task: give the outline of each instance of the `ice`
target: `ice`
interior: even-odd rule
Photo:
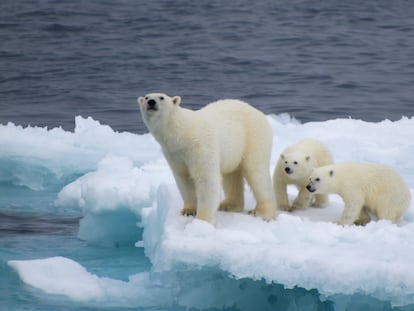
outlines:
[[[77,117],[75,133],[66,132],[61,129],[24,128],[11,124],[0,126],[0,181],[41,191],[51,184],[59,187],[54,206],[58,211],[73,210],[82,214],[78,235],[82,239],[95,244],[143,247],[152,264],[151,271],[133,276],[127,281],[95,276],[72,259],[59,257],[9,262],[25,283],[49,293],[62,295],[74,300],[94,302],[109,302],[113,305],[141,306],[159,308],[172,305],[187,308],[221,308],[236,306],[241,310],[254,310],[251,300],[264,302],[259,309],[269,310],[276,306],[284,310],[300,310],[301,305],[316,305],[335,301],[336,310],[345,310],[366,298],[374,305],[391,304],[399,306],[414,304],[414,210],[413,201],[398,226],[385,221],[370,222],[366,227],[350,226],[344,227],[334,224],[342,212],[343,201],[333,194],[327,207],[319,209],[311,208],[291,213],[279,212],[276,221],[265,222],[246,213],[255,206],[250,191],[246,187],[246,207],[244,213],[218,213],[216,223],[212,225],[179,214],[182,202],[171,173],[158,145],[149,134],[118,133],[94,120]],[[267,117],[275,134],[270,171],[274,170],[279,153],[290,144],[307,137],[319,139],[329,147],[336,161],[361,161],[385,163],[395,168],[403,177],[413,194],[414,186],[414,140],[414,118],[406,118],[393,122],[386,120],[376,123],[350,119],[340,119],[302,124],[285,114]],[[75,277],[85,286],[84,290],[71,285]],[[295,188],[289,188],[290,200],[296,193]]]
[[[137,223],[140,222],[142,209],[151,205],[156,196],[157,189],[161,182],[173,182],[173,178],[164,159],[158,158],[159,163],[150,161],[137,168],[129,158],[108,154],[98,163],[97,170],[86,174],[64,187],[60,192],[56,201],[56,206],[81,210],[84,217],[80,222],[79,237],[93,244],[108,245],[133,245],[141,234],[137,229]]]
[[[262,281],[255,281],[248,279],[237,280],[226,276],[222,271],[197,271],[159,274],[146,272],[133,275],[126,281],[100,277],[89,272],[79,264],[70,259],[62,257],[52,257],[39,260],[31,260],[9,261],[9,265],[14,269],[27,284],[41,289],[48,294],[61,295],[73,301],[81,302],[93,307],[126,307],[140,310],[150,308],[157,310],[201,310],[205,309],[210,310],[222,309],[235,310],[283,310],[296,311],[319,310],[332,310],[328,308],[331,302],[321,302],[319,295],[316,290],[307,292],[303,289],[286,290],[282,285],[269,285]]]
[[[122,281],[103,277],[99,277],[89,272],[82,266],[78,263],[70,259],[63,257],[50,257],[50,258],[35,260],[17,260],[9,261],[8,264],[17,271],[25,283],[35,287],[40,288],[49,294],[63,295],[76,301],[89,301],[101,303],[105,302],[105,306],[112,306],[115,299],[117,306],[135,306],[148,307],[157,306],[159,307],[171,305],[171,297],[167,291],[161,287],[151,284],[148,273],[142,273],[131,276],[128,281]]]
[[[121,156],[126,156],[137,164],[143,164],[155,157],[161,157],[160,148],[149,134],[139,136],[129,133],[118,133],[112,130],[109,126],[103,125],[91,118],[76,117],[74,133],[58,128],[51,129],[36,127],[22,127],[10,123],[6,125],[0,125],[0,181],[9,182],[15,185],[24,186],[38,191],[55,184],[61,185],[68,182],[76,176],[95,169],[98,162],[108,153]]]
[[[73,182],[65,186],[58,194],[57,205],[81,209],[84,213],[89,212],[111,211],[121,208],[126,208],[138,214],[140,213],[139,206],[150,206],[155,197],[156,190],[161,182],[174,182],[171,174],[164,160],[159,163],[153,163],[149,161],[140,167],[136,167],[129,158],[108,154],[98,163],[96,171],[90,172],[84,175]]]
[[[79,300],[94,299],[104,296],[104,290],[100,285],[97,277],[88,273],[81,265],[69,259],[61,257],[54,257],[41,260],[19,261],[9,261],[9,265],[20,272],[24,282],[30,285],[34,285],[44,289],[47,293],[67,295],[71,298]],[[60,282],[57,280],[65,280]]]
[[[340,203],[324,208],[327,214],[334,216],[328,221],[313,220],[313,209],[302,212],[300,217],[294,214],[280,213],[276,221],[268,222],[243,214],[219,212],[215,227],[200,221],[195,221],[190,218],[184,219],[178,212],[182,203],[175,186],[160,186],[158,206],[144,214],[144,247],[153,265],[153,271],[167,271],[196,270],[202,267],[227,271],[237,279],[248,278],[284,284],[288,289],[298,286],[308,289],[317,288],[320,293],[328,297],[338,293],[346,294],[363,293],[380,299],[391,300],[396,304],[404,304],[413,303],[414,285],[414,272],[411,268],[414,257],[414,222],[398,226],[386,221],[371,222],[366,227],[350,226],[343,227],[334,224],[340,209]],[[154,236],[152,227],[164,229]],[[410,213],[414,208],[411,204]]]

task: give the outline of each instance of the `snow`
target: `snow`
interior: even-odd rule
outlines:
[[[382,300],[389,300],[394,305],[414,304],[414,208],[413,201],[398,226],[385,221],[370,222],[366,227],[350,226],[343,227],[335,224],[342,211],[343,203],[339,197],[331,196],[327,207],[320,209],[311,208],[291,213],[279,212],[276,221],[265,222],[246,213],[255,203],[247,187],[245,213],[229,213],[219,212],[215,226],[179,214],[182,202],[171,173],[158,145],[149,134],[118,133],[94,120],[77,117],[75,132],[66,132],[61,129],[24,128],[10,124],[0,126],[0,165],[11,168],[0,172],[0,182],[5,180],[37,190],[52,179],[61,187],[53,206],[58,210],[77,210],[83,214],[78,236],[92,244],[125,244],[143,247],[152,264],[151,272],[130,276],[129,282],[95,276],[72,259],[59,257],[9,261],[9,265],[17,271],[22,281],[47,293],[63,295],[78,301],[101,301],[133,305],[141,299],[140,305],[148,307],[176,304],[187,307],[202,308],[248,303],[242,289],[247,279],[268,284],[281,284],[288,289],[299,287],[310,290],[315,289],[327,299],[340,299],[341,295],[367,295]],[[403,177],[413,194],[414,184],[414,140],[414,118],[406,118],[393,122],[386,120],[376,123],[350,119],[340,119],[302,124],[286,115],[268,116],[274,135],[271,172],[281,151],[290,144],[307,137],[319,139],[330,148],[335,161],[361,161],[385,163],[395,168]],[[216,301],[198,299],[204,292],[215,296]],[[202,283],[207,278],[210,283],[194,287],[190,281],[195,279]],[[263,283],[248,283],[258,293]],[[226,282],[227,291],[213,290],[216,286],[220,287]],[[234,281],[225,280],[217,275],[230,275]],[[289,188],[290,199],[294,197],[296,189]],[[145,298],[139,289],[148,294]]]

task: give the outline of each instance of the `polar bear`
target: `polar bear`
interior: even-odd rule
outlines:
[[[304,139],[286,148],[281,154],[279,158],[273,174],[273,182],[277,205],[277,208],[289,211],[304,208],[312,204],[318,208],[327,202],[327,195],[321,194],[313,195],[306,189],[312,169],[320,166],[327,165],[332,163],[332,157],[330,152],[327,147],[317,140],[313,139]],[[290,207],[288,199],[287,187],[290,183],[297,187],[299,192],[297,196]]]
[[[181,100],[179,96],[170,97],[161,93],[152,93],[138,98],[138,102],[144,122],[154,137],[159,143],[173,173],[184,203],[182,215],[195,215],[198,219],[213,223],[215,219],[215,212],[219,209],[225,211],[242,211],[244,203],[244,177],[248,182],[256,200],[256,207],[251,213],[259,216],[268,221],[275,217],[276,207],[269,168],[272,145],[272,133],[271,128],[264,114],[242,101],[230,99],[216,101],[196,111],[180,107]],[[220,204],[221,188],[222,183],[225,199]]]
[[[384,164],[344,162],[316,168],[312,173],[307,188],[311,193],[335,193],[342,197],[345,204],[344,211],[338,224],[355,224],[364,225],[370,221],[370,216],[368,212],[381,219],[389,220],[396,224],[410,203],[410,192],[407,186],[401,177],[394,170]]]

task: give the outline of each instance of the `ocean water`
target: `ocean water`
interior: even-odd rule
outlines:
[[[145,129],[136,102],[138,96],[155,91],[182,96],[184,106],[196,109],[218,98],[237,98],[247,101],[267,114],[274,133],[272,170],[282,149],[304,137],[318,138],[329,146],[336,161],[348,160],[382,162],[394,167],[403,177],[414,195],[414,141],[414,8],[409,0],[383,1],[231,1],[53,1],[4,1],[0,3],[0,201],[0,301],[6,310],[368,310],[414,310],[414,277],[412,266],[414,251],[414,208],[413,201],[398,226],[381,221],[362,227],[343,228],[333,224],[343,208],[341,200],[333,195],[327,208],[279,214],[276,222],[266,223],[244,214],[219,213],[216,228],[179,215],[180,200],[173,178],[158,146]],[[247,188],[246,211],[255,204]],[[290,198],[294,198],[295,190],[289,189]]]
[[[135,1],[59,1],[3,0],[0,5],[0,87],[1,108],[0,122],[56,127],[73,130],[75,116],[91,117],[111,126],[116,130],[143,133],[145,129],[136,109],[136,96],[156,91],[183,96],[183,104],[195,108],[220,98],[237,98],[248,101],[268,114],[288,113],[303,122],[327,120],[334,117],[350,117],[368,121],[397,120],[403,115],[413,115],[414,53],[414,9],[410,0],[324,1],[302,0],[284,1],[270,0],[248,1]]]

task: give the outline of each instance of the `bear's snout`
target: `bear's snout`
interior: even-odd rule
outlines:
[[[317,189],[313,188],[311,184],[308,184],[306,187],[306,189],[310,192],[315,192],[316,190]]]
[[[290,167],[286,167],[285,170],[286,173],[289,174],[293,173],[293,171]]]
[[[149,99],[147,102],[148,108],[148,110],[157,110],[156,104],[158,103],[153,99]]]

